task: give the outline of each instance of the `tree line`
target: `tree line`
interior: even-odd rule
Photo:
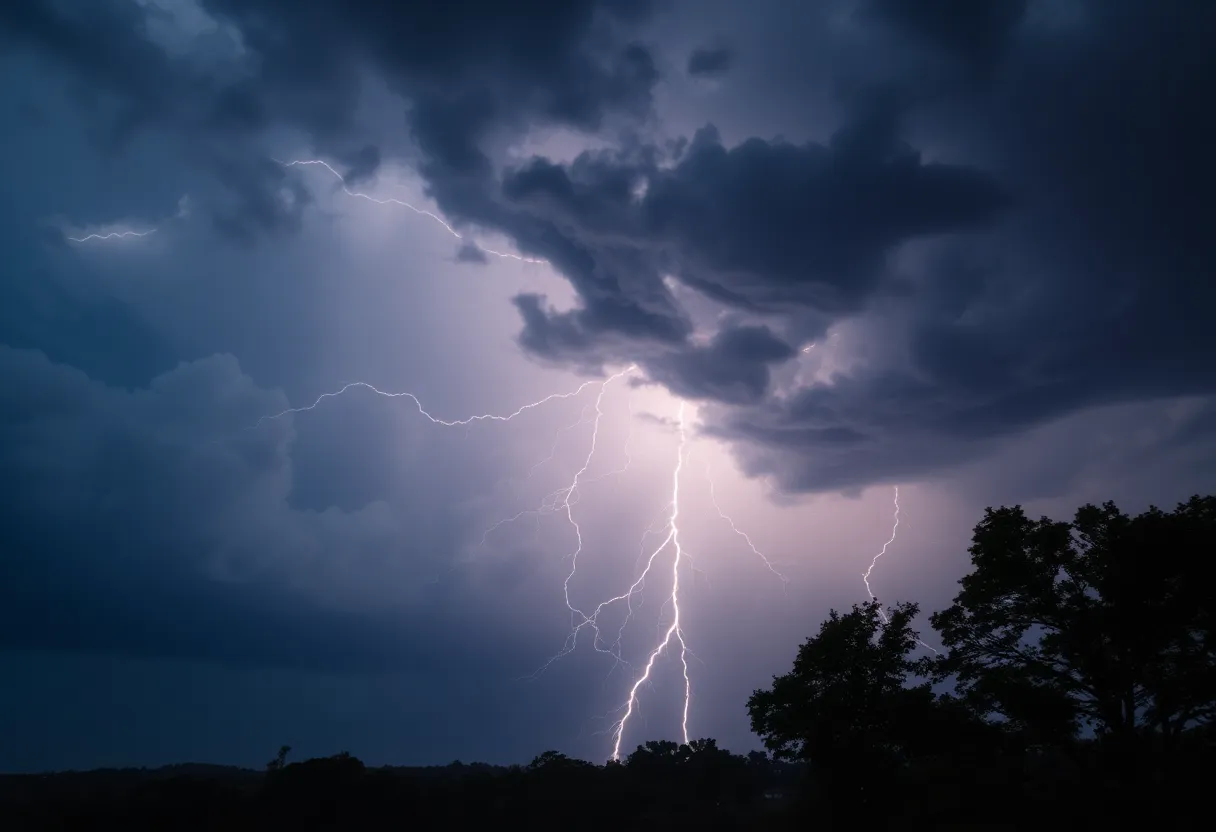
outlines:
[[[1071,522],[1028,518],[1021,507],[989,509],[973,531],[971,566],[950,606],[928,617],[934,634],[923,637],[912,627],[920,608],[909,601],[886,606],[875,600],[829,616],[798,650],[792,668],[746,702],[752,727],[769,753],[731,754],[710,740],[644,743],[622,761],[596,765],[549,750],[525,766],[461,765],[421,769],[369,768],[349,753],[289,764],[286,745],[261,773],[210,767],[152,772],[0,778],[0,814],[5,829],[94,828],[100,823],[131,829],[353,829],[470,828],[505,822],[532,828],[637,829],[923,828],[1020,829],[1052,824],[1151,824],[1154,828],[1197,829],[1209,814],[1202,793],[1216,760],[1216,644],[1213,640],[1213,594],[1201,565],[1216,552],[1216,497],[1194,497],[1169,513],[1153,508],[1133,518],[1110,503],[1080,508]]]
[[[1197,825],[1203,774],[1214,760],[1212,718],[1216,703],[1216,643],[1213,639],[1213,591],[1201,564],[1216,554],[1216,497],[1195,497],[1168,512],[1153,508],[1133,518],[1110,503],[1079,508],[1071,522],[1029,518],[1021,507],[988,509],[973,534],[970,569],[950,607],[928,617],[942,648],[937,656],[925,649],[912,626],[919,605],[905,602],[884,609],[877,600],[831,616],[799,649],[793,668],[747,702],[753,728],[776,758],[806,761],[810,775],[809,802],[841,826],[851,818],[982,822],[1008,829],[1067,819],[1088,823],[1149,810],[1154,826]]]

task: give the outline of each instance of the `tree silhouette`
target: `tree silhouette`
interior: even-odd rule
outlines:
[[[827,783],[838,798],[865,803],[874,802],[895,769],[916,754],[926,751],[924,724],[934,716],[936,699],[927,681],[914,683],[913,676],[929,671],[928,661],[910,658],[918,639],[910,624],[919,609],[916,604],[904,603],[889,611],[884,625],[878,601],[871,601],[842,616],[833,609],[817,634],[800,647],[791,673],[774,678],[771,690],[757,690],[747,702],[753,728],[776,759],[809,761],[818,779]]]
[[[286,765],[286,759],[291,750],[291,746],[287,745],[282,745],[279,750],[276,756],[266,764],[266,772],[271,773],[282,770]]]
[[[1193,498],[1168,514],[1155,508],[1133,518],[1121,513],[1113,503],[1079,508],[1072,523],[1029,519],[1020,507],[989,509],[975,530],[971,552],[973,571],[960,581],[961,589],[950,608],[930,618],[950,652],[937,666],[938,679],[953,677],[958,691],[976,710],[1002,718],[1037,744],[1057,743],[1075,736],[1082,725],[1126,748],[1145,732],[1155,732],[1165,745],[1173,745],[1185,727],[1211,720],[1216,699],[1216,644],[1213,640],[1212,595],[1200,572],[1201,555],[1216,552],[1216,497]]]

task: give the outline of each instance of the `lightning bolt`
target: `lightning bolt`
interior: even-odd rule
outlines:
[[[526,516],[536,517],[538,529],[541,517],[562,510],[569,493],[569,488],[558,488],[543,497],[537,508],[524,510],[495,522],[483,532],[479,546],[484,546],[490,534],[503,526],[508,525]],[[554,458],[562,434],[588,422],[585,407],[578,421],[558,429],[548,455],[533,465],[524,479],[530,479],[538,469]],[[585,482],[595,482],[626,472],[630,466],[629,444],[632,438],[632,397],[630,403],[630,425],[625,444],[625,465],[602,476]],[[574,497],[570,497],[573,506],[577,502]],[[630,372],[637,368],[631,367],[623,373]],[[596,422],[601,414],[597,411]],[[606,385],[611,378],[602,383]]]
[[[894,520],[890,538],[883,544],[881,549],[872,559],[871,563],[862,575],[868,596],[873,601],[877,600],[873,592],[869,581],[873,570],[877,564],[878,560],[885,555],[888,549],[895,541],[900,519],[900,511],[898,486],[894,486]],[[879,615],[884,624],[888,623],[888,619],[884,610],[880,608]]]
[[[598,618],[606,609],[623,600],[629,606],[633,594],[643,586],[650,565],[626,592],[602,602],[590,614],[572,604],[569,586],[577,574],[578,562],[584,546],[581,527],[575,518],[573,508],[577,504],[580,486],[597,480],[583,480],[597,450],[600,424],[603,416],[602,403],[608,384],[636,370],[635,364],[602,381],[595,403],[595,415],[589,449],[581,467],[574,474],[570,484],[547,495],[538,509],[521,512],[492,526],[491,530],[529,514],[540,516],[547,513],[563,512],[576,537],[576,547],[567,557],[572,563],[563,584],[563,593],[566,606],[571,615],[571,629],[561,650],[528,678],[537,678],[555,662],[577,649],[579,633],[589,627],[593,632],[593,646],[597,651],[611,655],[615,660],[614,668],[618,665],[627,664],[620,655],[621,635],[628,620],[627,616],[614,642],[605,648]],[[625,472],[629,467],[628,438],[626,444],[626,465],[598,479]]]
[[[68,240],[78,243],[83,243],[95,240],[106,240],[136,237],[137,238],[143,238],[154,233],[159,229],[153,228],[146,231],[132,231],[112,232],[104,234],[89,234],[83,237],[67,237]]]
[[[624,592],[603,601],[589,611],[576,606],[571,597],[571,586],[576,577],[584,545],[583,532],[573,510],[579,501],[581,487],[590,482],[586,477],[598,449],[604,399],[609,384],[638,369],[634,364],[602,380],[582,382],[574,391],[552,394],[505,414],[488,413],[459,419],[442,419],[428,412],[414,393],[385,391],[368,382],[356,381],[318,396],[312,403],[261,417],[251,429],[284,416],[311,411],[326,401],[361,387],[382,398],[410,398],[419,413],[431,423],[447,427],[466,426],[482,421],[506,422],[547,403],[577,396],[591,386],[598,385],[590,440],[586,457],[567,485],[546,495],[538,506],[498,521],[482,533],[481,545],[495,529],[530,515],[539,523],[542,515],[562,513],[574,532],[575,546],[567,556],[571,564],[563,582],[563,598],[571,617],[571,627],[562,649],[532,675],[534,679],[554,662],[576,650],[581,632],[591,630],[593,648],[614,658],[613,670],[620,665],[630,666],[621,656],[621,640],[635,610],[635,602],[663,553],[671,549],[671,590],[662,608],[670,607],[670,622],[648,657],[644,668],[629,690],[622,715],[612,728],[612,759],[619,759],[621,744],[630,720],[638,707],[640,688],[650,681],[658,658],[670,649],[673,638],[678,645],[684,685],[681,729],[684,742],[689,742],[688,724],[691,701],[691,680],[688,662],[689,651],[681,623],[680,587],[681,568],[686,560],[696,569],[680,538],[680,488],[688,438],[684,401],[680,401],[678,417],[679,439],[664,539],[650,553],[640,574]],[[344,194],[383,206],[399,206],[437,222],[450,236],[474,245],[439,215],[396,198],[380,198],[352,189],[344,176],[329,163],[319,159],[275,161],[285,167],[320,167],[337,179]],[[712,476],[707,465],[711,497],[719,515],[783,584],[789,583],[717,502]],[[608,641],[600,627],[601,614],[618,604],[624,604],[627,610],[614,639]],[[562,433],[586,422],[586,410],[577,422],[559,430],[548,456],[532,466],[528,476],[553,458]],[[547,261],[476,246],[485,253],[522,262],[543,264]],[[630,464],[627,437],[624,466],[604,476],[625,472]],[[653,529],[644,534],[640,555],[646,551],[645,538]]]
[[[877,564],[878,560],[887,553],[888,548],[895,542],[900,519],[899,492],[898,486],[894,486],[894,515],[891,536],[883,545],[880,551],[874,555],[869,566],[862,575],[867,593],[872,601],[878,600],[873,592],[869,581],[873,570]],[[916,640],[918,644],[936,655],[940,655],[939,651],[918,638]],[[884,625],[889,624],[889,618],[883,608],[879,605],[878,614]]]
[[[640,595],[665,552],[671,552],[671,588],[662,609],[670,608],[670,618],[629,690],[627,699],[615,712],[622,714],[609,730],[612,740],[612,759],[618,760],[625,732],[639,707],[640,690],[651,681],[658,660],[677,644],[684,686],[681,719],[682,740],[687,744],[692,694],[688,646],[682,625],[681,580],[683,567],[696,568],[680,537],[680,481],[689,455],[686,403],[681,400],[677,416],[678,442],[671,484],[671,498],[663,510],[668,514],[659,532],[663,540],[654,548],[645,547],[645,538],[656,533],[655,525],[645,531],[638,559],[646,562],[635,580],[623,592],[600,602],[592,609],[583,609],[573,602],[571,590],[584,549],[583,533],[575,512],[583,486],[628,470],[633,408],[630,398],[630,432],[625,441],[625,465],[594,479],[587,476],[597,453],[606,393],[612,383],[638,370],[635,364],[599,380],[586,381],[569,392],[556,393],[526,404],[507,414],[483,414],[460,419],[442,419],[428,412],[413,392],[387,392],[367,382],[352,382],[317,397],[312,403],[262,417],[250,429],[286,415],[311,411],[329,399],[360,388],[386,398],[409,398],[421,415],[433,424],[449,427],[465,426],[481,421],[506,422],[547,403],[577,396],[592,386],[598,387],[593,406],[594,416],[588,420],[586,407],[578,422],[559,428],[549,455],[532,467],[530,474],[553,457],[560,434],[590,420],[592,428],[586,455],[568,483],[545,496],[538,507],[500,520],[482,533],[482,545],[493,530],[529,515],[540,516],[561,513],[574,532],[575,545],[566,557],[571,562],[563,583],[563,597],[571,618],[571,628],[561,649],[528,678],[538,678],[550,665],[577,649],[580,634],[590,630],[593,649],[615,659],[609,675],[619,666],[632,667],[621,655],[622,636],[640,605]],[[719,505],[712,473],[707,463],[706,475],[714,508],[766,567],[786,585],[787,580]],[[618,604],[625,606],[625,615],[613,638],[601,629],[601,615]]]
[[[581,383],[574,391],[551,394],[541,399],[524,405],[509,414],[503,415],[486,413],[457,420],[446,420],[435,417],[425,409],[415,394],[408,392],[393,392],[381,390],[370,383],[359,381],[348,383],[336,391],[323,393],[312,403],[306,406],[285,409],[278,413],[262,417],[249,429],[255,429],[267,421],[279,419],[286,415],[311,411],[327,399],[338,397],[352,389],[361,388],[366,389],[381,397],[390,398],[407,398],[413,401],[419,413],[432,423],[448,427],[464,426],[483,421],[507,422],[512,420],[526,412],[553,401],[576,397],[584,390],[593,385],[608,383],[592,380]],[[610,381],[634,370],[633,366],[610,377]]]
[[[709,484],[710,495],[712,503],[719,516],[727,522],[734,533],[743,538],[752,553],[762,561],[768,570],[778,577],[782,582],[784,589],[788,589],[789,579],[776,569],[772,563],[755,545],[747,533],[739,529],[731,517],[724,512],[716,499],[715,484],[711,472],[710,465],[707,461],[705,468],[706,478]]]
[[[612,760],[619,760],[621,744],[627,725],[637,706],[639,688],[648,682],[658,657],[667,650],[673,637],[678,641],[684,682],[684,695],[681,726],[684,745],[689,743],[688,721],[691,698],[691,681],[688,670],[687,647],[681,627],[679,598],[681,562],[686,556],[680,541],[678,523],[680,510],[679,506],[680,476],[685,458],[687,435],[684,415],[685,403],[681,401],[678,414],[679,441],[676,464],[673,471],[671,509],[668,524],[668,536],[650,557],[647,568],[639,582],[644,580],[658,554],[670,544],[675,548],[672,563],[672,588],[668,600],[672,609],[671,621],[662,639],[649,655],[643,671],[630,689],[623,716],[612,728],[613,743]]]
[[[350,188],[345,177],[327,162],[323,160],[304,160],[282,161],[274,160],[285,167],[302,166],[319,166],[326,170],[340,181],[343,192],[352,197],[362,199],[380,205],[394,205],[406,208],[416,214],[430,218],[438,224],[453,237],[475,247],[482,252],[504,259],[512,259],[520,262],[534,264],[548,264],[547,260],[522,256],[517,254],[490,249],[468,240],[439,215],[396,198],[378,198]]]
[[[146,237],[158,231],[160,227],[154,227],[144,231],[127,230],[104,233],[91,233],[80,237],[66,236],[69,241],[77,243],[84,243],[96,240],[101,241],[132,238],[141,238]],[[186,194],[179,198],[177,212],[164,222],[166,223],[187,218],[190,213],[190,196]],[[111,223],[112,227],[119,223]]]

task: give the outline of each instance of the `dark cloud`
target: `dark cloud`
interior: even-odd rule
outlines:
[[[381,164],[381,153],[378,147],[374,145],[366,145],[344,159],[348,167],[343,174],[343,179],[348,186],[353,186],[362,181],[370,179],[378,172]]]
[[[349,160],[356,179],[378,167],[378,150],[352,134],[363,72],[370,69],[408,102],[411,133],[431,162],[447,172],[486,172],[479,143],[490,131],[551,123],[593,130],[614,110],[641,116],[649,111],[657,71],[647,50],[618,36],[621,28],[644,20],[650,12],[650,0],[532,0],[524,5],[465,0],[433,8],[413,5],[390,9],[375,0],[356,0],[350,3],[206,0],[200,5],[217,19],[240,28],[240,43],[229,44],[232,54],[214,55],[210,73],[165,51],[149,37],[144,10],[135,3],[111,2],[79,7],[37,0],[18,0],[0,9],[0,36],[11,46],[49,55],[71,69],[90,91],[103,90],[119,104],[116,112],[98,111],[110,121],[109,140],[116,143],[149,126],[173,129],[194,148],[198,159],[217,163],[221,180],[234,190],[243,209],[222,211],[216,227],[242,241],[256,228],[279,230],[283,223],[267,221],[270,205],[281,197],[281,188],[256,169],[260,151],[248,144],[269,127],[303,127],[326,153]]]
[[[312,201],[312,196],[297,174],[270,159],[249,159],[219,156],[213,159],[213,166],[217,177],[227,188],[229,199],[212,215],[215,228],[229,238],[241,244],[251,244],[261,237],[296,232],[301,226],[303,213]]]
[[[686,70],[691,76],[714,77],[722,75],[729,71],[733,65],[735,57],[733,51],[725,47],[704,47],[693,50],[688,59]]]
[[[1196,109],[1216,91],[1216,66],[1205,43],[1216,31],[1216,13],[1198,5],[1165,17],[1133,3],[1093,3],[1073,18],[1041,18],[1005,47],[1004,64],[982,93],[969,90],[934,106],[954,145],[974,147],[1017,189],[1017,202],[996,233],[972,241],[946,239],[903,262],[914,287],[899,312],[875,317],[858,331],[884,341],[893,330],[904,340],[898,361],[862,365],[829,384],[747,411],[721,412],[717,430],[744,442],[743,457],[757,472],[774,472],[787,487],[809,490],[921,475],[983,452],[995,441],[1083,409],[1118,403],[1216,392],[1216,371],[1206,358],[1216,351],[1206,312],[1216,298],[1207,276],[1216,264],[1216,249],[1201,228],[1206,196],[1216,185],[1212,122]]]
[[[707,398],[735,404],[749,404],[758,401],[768,391],[770,383],[769,365],[783,362],[793,357],[796,351],[766,328],[757,326],[723,327],[706,346],[695,346],[683,351],[670,354],[650,363],[650,375],[680,396],[697,399]]]
[[[753,139],[727,149],[712,129],[703,130],[666,165],[658,148],[585,154],[567,166],[539,158],[507,173],[498,194],[448,186],[440,170],[430,172],[444,210],[507,230],[528,252],[549,258],[571,281],[580,299],[575,309],[557,313],[532,296],[519,299],[526,350],[589,368],[601,360],[637,360],[679,394],[716,396],[732,404],[757,401],[768,375],[760,363],[749,364],[750,387],[706,387],[702,352],[687,342],[691,330],[661,279],[667,273],[721,303],[756,315],[799,316],[799,309],[842,320],[861,314],[870,336],[890,342],[885,354],[822,386],[746,409],[720,410],[713,431],[741,441],[754,472],[775,471],[792,490],[830,488],[922,474],[978,454],[986,443],[1082,408],[1135,399],[1212,392],[1211,335],[1195,314],[1213,301],[1203,275],[1213,262],[1212,241],[1201,232],[1202,199],[1212,186],[1211,127],[1196,108],[1216,79],[1204,42],[1215,15],[1203,8],[1165,19],[1120,3],[1086,5],[1080,16],[1028,16],[1024,3],[983,4],[954,20],[934,5],[913,16],[910,6],[880,3],[871,8],[958,58],[986,85],[941,88],[933,75],[907,77],[893,59],[888,87],[853,89],[844,101],[851,115],[826,145]],[[945,128],[951,145],[990,161],[986,168],[925,159],[901,134],[909,120],[928,141]],[[899,311],[868,312],[882,296],[905,299]],[[722,353],[713,363],[734,366]],[[1158,126],[1188,125],[1177,133]]]
[[[633,36],[650,12],[650,3],[536,0],[524,8],[480,1],[387,11],[378,3],[295,2],[206,0],[208,12],[239,27],[252,69],[233,81],[187,73],[146,42],[131,11],[81,11],[25,0],[2,12],[8,34],[56,54],[127,100],[131,123],[157,119],[223,133],[288,123],[304,128],[361,175],[380,161],[351,135],[359,73],[371,69],[408,102],[407,121],[431,195],[452,220],[499,230],[564,274],[576,292],[574,307],[557,311],[536,294],[517,297],[524,348],[538,358],[596,370],[608,362],[637,362],[674,390],[746,407],[722,409],[711,429],[741,440],[756,472],[775,465],[789,488],[818,488],[914,474],[971,454],[985,442],[1089,405],[1211,391],[1210,332],[1196,312],[1210,307],[1213,252],[1202,209],[1213,186],[1212,129],[1200,103],[1211,99],[1213,12],[1203,4],[1157,15],[1132,2],[1079,2],[1066,9],[1012,0],[963,4],[869,0],[854,23],[904,33],[916,49],[875,55],[859,84],[854,66],[819,80],[841,88],[843,121],[826,144],[752,138],[728,148],[711,126],[667,147],[632,138],[614,151],[587,152],[568,165],[538,158],[498,175],[490,137],[548,123],[595,131],[616,117],[643,118],[651,111],[657,64]],[[844,320],[884,344],[831,383],[765,400],[771,364],[725,328],[711,347],[695,344],[693,319],[672,293],[667,276],[738,312],[813,336]],[[227,162],[216,167],[237,199],[217,222],[237,237],[295,227],[307,195],[258,164]],[[946,84],[922,63],[926,52],[953,60],[955,77],[983,78],[984,85]]]
[[[767,364],[787,355],[759,359],[753,342],[725,332],[708,352],[687,342],[692,329],[661,278],[668,273],[722,303],[751,312],[780,313],[789,309],[836,316],[857,312],[884,283],[887,256],[906,240],[984,227],[997,217],[1008,200],[990,177],[970,168],[922,162],[917,153],[896,137],[897,119],[889,104],[867,106],[826,145],[753,140],[727,150],[712,127],[700,130],[672,167],[660,165],[658,151],[612,154],[586,153],[565,167],[540,158],[506,174],[501,187],[505,206],[487,195],[478,202],[448,201],[449,210],[506,228],[525,249],[551,260],[571,281],[579,296],[579,308],[561,313],[547,309],[533,296],[517,300],[525,322],[520,344],[550,361],[566,358],[591,366],[596,358],[639,361],[678,392],[735,402],[754,400],[768,386]],[[721,377],[710,382],[710,364]]]
[[[832,312],[856,310],[884,276],[885,257],[899,244],[915,238],[981,227],[994,218],[1005,202],[1000,190],[984,173],[963,167],[922,163],[917,152],[896,140],[891,124],[880,118],[852,124],[837,134],[830,145],[794,145],[753,139],[728,151],[712,130],[700,131],[677,168],[653,181],[641,207],[651,234],[682,253],[678,274],[720,289],[720,298],[739,298],[761,307],[790,302]]]
[[[17,266],[13,277],[0,283],[0,343],[14,348],[39,350],[53,361],[81,369],[92,377],[118,386],[141,386],[177,364],[176,350],[166,337],[143,320],[127,305],[93,287],[61,284],[42,269],[29,273]]]
[[[1029,0],[978,0],[962,3],[951,0],[870,0],[862,9],[862,15],[883,21],[969,64],[973,69],[986,72],[1000,59],[1014,31],[1026,14]]]
[[[797,145],[753,139],[728,150],[713,127],[702,128],[674,167],[665,170],[650,164],[614,165],[593,154],[582,157],[567,168],[540,159],[506,176],[502,191],[514,206],[571,232],[551,241],[523,238],[545,254],[547,245],[581,243],[580,250],[590,253],[593,246],[632,244],[653,263],[652,271],[669,271],[726,302],[750,308],[792,303],[835,312],[857,310],[883,276],[886,254],[910,239],[982,227],[996,217],[1007,200],[992,178],[972,168],[922,162],[918,153],[897,138],[893,113],[880,107],[840,130],[829,145]],[[647,186],[643,197],[634,199],[630,190],[641,182]],[[523,221],[515,220],[522,238],[528,231]]]
[[[290,421],[268,422],[251,431],[258,417],[285,407],[281,393],[260,390],[227,355],[183,364],[133,391],[103,384],[68,366],[53,364],[40,352],[0,346],[0,370],[7,381],[0,393],[0,463],[9,474],[0,509],[0,648],[212,659],[228,663],[364,672],[410,667],[448,668],[456,653],[428,638],[402,639],[400,633],[443,624],[449,588],[433,586],[447,564],[402,549],[399,513],[378,499],[351,509],[307,509],[295,506]],[[494,648],[495,656],[479,656],[507,673],[535,659]],[[385,581],[397,586],[388,597],[373,590]],[[441,551],[451,551],[454,543],[428,538]],[[416,523],[410,538],[421,540],[426,532]],[[481,649],[469,644],[468,659]],[[402,591],[414,586],[412,601]]]
[[[456,258],[456,262],[484,265],[488,263],[488,257],[483,250],[474,244],[465,242],[461,244],[457,249]]]

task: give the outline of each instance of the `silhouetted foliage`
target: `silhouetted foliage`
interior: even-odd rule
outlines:
[[[1195,497],[1168,513],[1155,508],[1132,518],[1112,504],[1082,506],[1071,523],[1028,519],[1020,507],[988,509],[973,533],[972,567],[951,607],[930,617],[946,653],[930,659],[910,626],[918,606],[902,603],[885,614],[875,601],[841,615],[833,610],[818,634],[801,646],[792,669],[748,701],[753,728],[776,757],[807,761],[810,781],[803,793],[818,821],[829,815],[844,825],[862,811],[868,821],[988,824],[994,828],[1014,828],[1052,821],[1122,820],[1139,805],[1153,808],[1153,825],[1187,829],[1201,793],[1197,773],[1213,765],[1212,718],[1216,703],[1216,644],[1213,640],[1213,598],[1200,558],[1216,552],[1216,497]]]
[[[1213,640],[1211,587],[1202,579],[1201,557],[1216,552],[1216,497],[1193,498],[1169,514],[1154,508],[1132,519],[1111,504],[1081,507],[1072,523],[1028,519],[1020,507],[989,510],[975,532],[971,553],[974,570],[960,581],[962,589],[950,608],[930,618],[950,652],[937,669],[938,678],[954,677],[957,689],[978,710],[1003,717],[1037,743],[1058,743],[1074,737],[1083,727],[1126,746],[1147,732],[1156,733],[1161,744],[1173,746],[1187,726],[1211,720],[1216,699],[1216,644]]]
[[[322,829],[345,830],[418,828],[470,829],[505,823],[531,829],[668,829],[690,822],[707,829],[750,828],[758,818],[772,816],[772,808],[761,804],[762,791],[780,782],[788,767],[772,768],[767,758],[742,757],[719,749],[713,740],[698,740],[686,745],[647,742],[625,762],[599,766],[548,750],[526,766],[504,767],[455,763],[442,767],[369,769],[349,753],[271,767],[264,773],[235,769],[205,769],[192,778],[171,770],[0,777],[0,813],[5,829],[93,829],[103,824],[124,829]],[[80,789],[80,778],[94,781],[95,788]]]
[[[1028,519],[1019,507],[988,510],[972,538],[972,567],[951,607],[930,617],[947,655],[929,656],[912,628],[918,605],[867,603],[830,616],[798,650],[792,669],[747,701],[753,727],[771,753],[730,754],[710,739],[646,742],[621,761],[595,765],[549,750],[524,767],[453,763],[440,767],[370,769],[349,753],[288,764],[285,745],[261,772],[213,766],[0,777],[0,828],[234,830],[302,829],[483,829],[491,825],[535,829],[622,830],[828,828],[1038,829],[1042,827],[1199,829],[1211,811],[1203,800],[1216,756],[1216,665],[1212,637],[1213,595],[1202,575],[1202,556],[1216,552],[1216,497],[1195,498],[1168,513],[1153,509],[1133,519],[1111,505],[1082,507],[1072,523]]]
[[[292,748],[287,745],[282,745],[276,757],[267,763],[266,768],[267,772],[272,772],[280,770],[284,768],[286,764],[286,759]]]
[[[791,673],[774,678],[772,689],[756,691],[748,702],[752,727],[777,758],[805,760],[818,791],[831,797],[830,802],[866,812],[872,819],[889,801],[891,785],[899,771],[915,761],[942,753],[943,746],[967,736],[987,733],[973,714],[952,697],[936,695],[924,677],[933,667],[927,658],[913,659],[919,640],[910,623],[919,610],[916,604],[904,603],[885,613],[876,600],[841,615],[833,609],[817,635],[801,645]]]

